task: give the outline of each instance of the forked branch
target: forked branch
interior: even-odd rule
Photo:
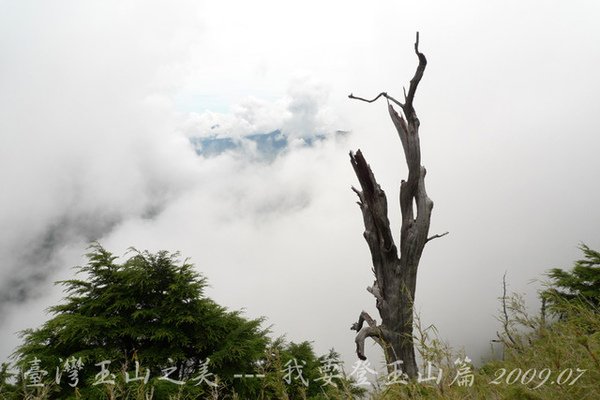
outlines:
[[[383,97],[392,102],[400,106],[409,121],[415,121],[416,117],[412,103],[419,83],[423,76],[427,62],[425,55],[419,51],[419,31],[416,34],[416,40],[414,46],[415,52],[419,60],[419,63],[415,74],[410,82],[408,93],[404,90],[405,103],[400,102],[385,92],[382,92],[371,100],[351,94],[347,97],[354,99],[370,103],[374,102],[381,97]]]
[[[362,311],[359,317],[359,321],[351,326],[351,330],[354,330],[358,332],[355,339],[357,356],[362,360],[366,360],[366,356],[364,354],[364,343],[366,338],[370,337],[374,339],[379,345],[383,347],[383,334],[381,328],[377,326],[376,322],[366,311]],[[363,326],[364,322],[367,322],[368,326]]]

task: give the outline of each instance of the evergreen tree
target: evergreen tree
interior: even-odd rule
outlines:
[[[60,383],[52,385],[51,398],[67,398],[77,396],[64,364],[82,362],[77,392],[85,398],[133,398],[130,392],[141,390],[142,382],[136,381],[121,386],[126,372],[134,379],[137,362],[140,378],[149,372],[156,398],[167,398],[172,391],[191,398],[215,389],[205,382],[195,387],[202,367],[207,367],[207,381],[214,382],[216,376],[221,377],[221,389],[252,398],[259,386],[249,381],[233,380],[233,373],[255,370],[255,361],[263,357],[268,341],[265,330],[260,327],[262,319],[247,320],[238,313],[229,311],[204,296],[206,281],[188,262],[178,263],[177,255],[162,251],[155,254],[131,250],[133,255],[123,263],[118,263],[115,256],[96,243],[87,256],[87,265],[76,267],[78,272],[87,275],[85,279],[74,279],[58,282],[65,286],[66,297],[63,303],[49,309],[55,315],[40,328],[21,332],[25,342],[16,352],[17,364],[24,374],[39,360],[39,369],[49,373],[42,376],[43,382],[50,383],[62,372]],[[111,361],[106,366],[115,377],[116,386],[96,385],[102,361]],[[183,386],[160,378],[173,367],[177,368],[168,378],[188,383]],[[31,381],[31,374],[21,376],[21,387]],[[112,393],[119,388],[127,389],[127,393]]]
[[[580,302],[596,310],[600,310],[600,253],[583,244],[580,247],[584,255],[584,258],[575,262],[573,267],[569,272],[559,268],[552,269],[548,274],[551,280],[551,287],[542,294],[542,298],[556,311],[560,312],[560,303],[565,301],[570,302]]]

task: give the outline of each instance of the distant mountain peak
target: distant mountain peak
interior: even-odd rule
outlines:
[[[247,135],[237,138],[226,136],[220,136],[214,135],[198,137],[191,137],[190,141],[194,149],[198,155],[209,158],[217,156],[226,152],[238,152],[242,153],[251,149],[255,156],[267,161],[271,161],[288,148],[290,143],[289,136],[278,129],[268,133],[256,133]],[[310,136],[301,138],[303,147],[312,147],[318,142],[326,140],[327,136],[323,134],[317,134]],[[219,124],[212,126],[211,129],[215,129]]]

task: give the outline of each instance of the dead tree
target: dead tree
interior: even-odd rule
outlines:
[[[364,236],[368,244],[372,258],[375,283],[366,289],[376,298],[376,306],[383,321],[379,325],[365,311],[361,312],[358,322],[353,324],[351,329],[357,330],[356,341],[358,357],[364,360],[364,340],[369,337],[374,340],[383,348],[388,365],[402,361],[402,369],[411,378],[416,377],[418,372],[413,341],[413,313],[418,265],[424,248],[428,241],[443,236],[448,233],[428,237],[433,202],[427,195],[425,185],[426,170],[421,164],[421,158],[419,138],[419,122],[413,106],[414,97],[427,63],[425,56],[419,50],[419,36],[417,31],[416,41],[414,47],[419,63],[414,76],[410,82],[408,93],[404,89],[404,103],[400,102],[384,92],[369,100],[350,94],[350,98],[372,103],[381,97],[387,98],[389,114],[400,137],[408,169],[408,178],[401,181],[399,199],[402,218],[400,232],[400,256],[394,241],[387,213],[387,198],[359,149],[356,154],[350,153],[351,162],[362,190],[352,188],[359,198],[359,205],[363,216],[365,229]],[[395,110],[392,103],[401,108],[402,115]]]

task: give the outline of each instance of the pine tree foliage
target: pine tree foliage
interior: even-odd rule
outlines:
[[[580,247],[583,253],[584,258],[575,262],[573,267],[569,272],[559,268],[551,269],[548,274],[551,280],[551,287],[541,296],[548,302],[551,307],[555,308],[560,305],[560,301],[556,301],[556,299],[566,300],[571,302],[576,301],[586,304],[597,310],[600,309],[600,252],[591,249],[583,243]]]
[[[29,362],[36,357],[46,366],[54,366],[71,357],[80,358],[86,367],[80,380],[83,388],[98,387],[92,385],[99,368],[94,365],[104,360],[111,360],[111,372],[120,377],[122,371],[134,371],[136,361],[144,373],[148,368],[152,377],[162,377],[164,369],[177,365],[177,376],[171,377],[183,381],[191,380],[202,363],[209,359],[210,372],[220,376],[232,376],[235,371],[254,369],[254,361],[262,357],[269,340],[261,326],[262,319],[247,320],[237,312],[230,312],[203,295],[207,280],[194,270],[193,265],[187,262],[178,263],[178,255],[162,251],[155,254],[130,249],[131,257],[119,264],[116,257],[98,244],[94,244],[87,256],[87,264],[76,268],[81,278],[61,281],[67,295],[63,303],[49,309],[54,316],[41,327],[21,332],[25,342],[16,352],[17,363],[24,372]],[[74,393],[64,380],[54,391],[65,393]],[[236,384],[235,388],[239,393],[252,389]],[[54,370],[50,369],[49,379],[54,377]],[[163,385],[178,386],[162,381]],[[57,393],[56,398],[64,398]]]

